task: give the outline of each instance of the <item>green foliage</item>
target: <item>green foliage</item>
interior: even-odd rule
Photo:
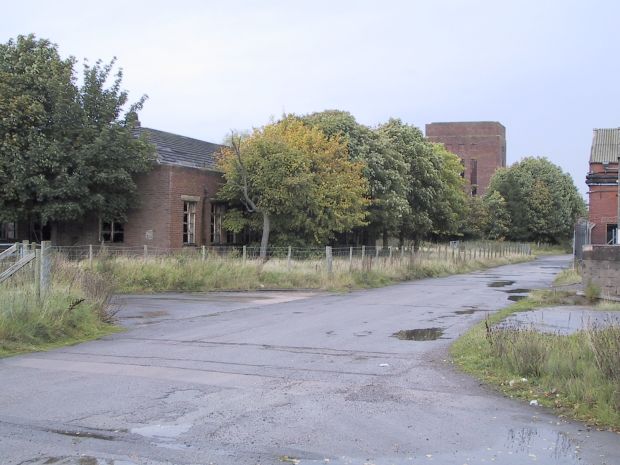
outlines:
[[[396,235],[400,232],[400,226],[403,217],[409,214],[410,209],[407,197],[410,188],[409,183],[407,162],[404,154],[389,136],[387,128],[374,131],[367,127],[358,123],[350,113],[336,110],[327,110],[322,112],[307,115],[301,118],[305,123],[319,129],[330,139],[341,139],[346,142],[350,159],[355,161],[362,162],[364,167],[363,173],[368,182],[368,190],[367,194],[370,199],[368,225],[371,237],[375,237],[384,233]]]
[[[365,224],[367,183],[362,174],[363,164],[349,159],[345,143],[337,138],[327,139],[320,130],[310,127],[293,117],[285,117],[282,121],[257,129],[248,137],[241,140],[238,157],[233,149],[224,149],[220,161],[220,166],[224,174],[225,183],[218,194],[219,198],[239,204],[248,203],[242,192],[247,188],[247,196],[256,207],[255,211],[243,214],[238,210],[229,212],[225,221],[226,226],[239,232],[244,227],[257,228],[256,213],[269,216],[274,234],[289,234],[305,240],[307,244],[325,244],[337,234]]]
[[[525,299],[490,316],[487,321],[477,325],[453,344],[451,352],[456,364],[465,371],[496,386],[507,395],[528,400],[536,399],[540,404],[554,409],[561,414],[586,421],[590,424],[609,426],[620,431],[620,396],[618,392],[618,381],[620,361],[620,327],[610,322],[609,326],[589,328],[568,336],[551,334],[542,334],[529,328],[518,328],[497,324],[512,313],[525,311],[537,308],[561,305],[583,305],[585,300],[569,292],[537,291]]]
[[[511,222],[510,230],[508,236],[511,240],[524,241],[540,241],[556,243],[570,236],[577,218],[585,213],[585,204],[578,192],[571,177],[545,158],[528,157],[508,168],[499,170],[492,178],[487,196],[497,193],[504,198]]]
[[[457,233],[465,207],[466,199],[462,189],[463,181],[460,175],[462,169],[458,157],[446,151],[443,146],[429,143],[418,128],[404,123],[398,119],[392,119],[373,130],[356,122],[353,116],[346,112],[330,110],[305,116],[302,121],[318,128],[331,138],[343,138],[348,144],[349,155],[352,160],[362,160],[365,165],[364,174],[368,181],[370,201],[368,230],[372,239],[382,234],[385,239],[389,236],[409,239],[420,240],[430,235],[445,236]]]
[[[0,219],[9,221],[31,219],[44,224],[50,221],[76,220],[93,211],[107,219],[122,219],[135,198],[136,185],[133,180],[134,176],[149,169],[153,160],[153,149],[149,144],[132,136],[137,111],[141,109],[145,97],[130,107],[124,116],[120,116],[127,101],[127,93],[121,90],[122,71],[117,72],[111,85],[106,87],[115,61],[105,65],[98,61],[93,66],[85,65],[82,86],[77,86],[74,68],[75,58],[62,59],[55,45],[46,40],[38,40],[32,35],[19,37],[0,46],[0,163]]]
[[[38,298],[35,287],[32,283],[29,267],[0,286],[0,356],[21,352],[45,349],[49,347],[69,344],[101,336],[116,330],[111,324],[112,317],[107,308],[111,290],[110,281],[87,269],[72,263],[56,260],[53,267],[53,280],[51,288],[45,299]]]
[[[483,204],[487,214],[487,217],[484,228],[485,238],[492,240],[501,240],[510,235],[511,219],[505,199],[497,191],[493,191],[483,198]]]
[[[586,298],[590,303],[594,303],[595,302],[600,298],[601,292],[601,288],[597,285],[591,282],[588,282],[584,290],[584,294]]]

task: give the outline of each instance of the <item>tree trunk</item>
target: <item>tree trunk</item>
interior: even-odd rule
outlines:
[[[404,247],[404,243],[405,239],[404,231],[401,229],[399,233],[399,248],[400,248]]]
[[[383,248],[387,248],[389,245],[389,237],[387,229],[383,229],[382,241],[383,243]]]
[[[267,213],[263,213],[263,227],[261,243],[260,252],[260,257],[263,261],[267,261],[267,250],[270,231],[270,218]]]

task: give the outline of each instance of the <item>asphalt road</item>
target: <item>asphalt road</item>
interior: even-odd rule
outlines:
[[[125,296],[119,299],[121,321],[129,330],[97,341],[57,350],[0,360],[0,464],[113,465],[152,464],[371,464],[486,464],[620,465],[620,435],[594,431],[579,423],[563,421],[541,408],[505,398],[452,368],[446,353],[452,341],[487,314],[509,304],[510,291],[546,287],[569,258],[552,256],[529,263],[445,278],[416,281],[384,288],[337,295],[314,295],[278,292]],[[434,328],[444,331],[406,333],[417,336],[440,336],[432,341],[402,340],[392,336],[397,331]]]

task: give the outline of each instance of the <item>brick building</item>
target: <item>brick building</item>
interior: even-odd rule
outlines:
[[[611,129],[594,129],[589,165],[589,172],[586,178],[586,183],[589,188],[589,220],[594,226],[591,237],[592,244],[609,244],[618,243],[617,237],[618,203],[618,159],[620,155],[620,127]]]
[[[153,129],[137,128],[138,135],[145,135],[148,141],[156,147],[157,164],[149,173],[139,176],[136,180],[139,195],[135,207],[128,212],[126,223],[102,221],[95,214],[79,222],[55,223],[49,228],[34,235],[31,225],[17,224],[0,224],[0,242],[25,239],[35,240],[50,239],[54,245],[80,245],[104,243],[133,247],[146,245],[168,249],[196,245],[232,243],[235,238],[221,227],[225,206],[213,199],[222,181],[222,177],[216,166],[216,154],[221,146],[216,144]]]
[[[498,122],[438,122],[426,124],[426,136],[430,141],[444,144],[447,150],[460,156],[465,171],[463,175],[467,182],[467,191],[472,195],[484,195],[488,187],[491,178],[497,169],[506,166],[506,142],[505,127]]]

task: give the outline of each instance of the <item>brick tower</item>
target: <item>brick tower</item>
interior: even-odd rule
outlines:
[[[473,195],[484,195],[487,189],[492,176],[498,168],[506,166],[506,146],[505,127],[498,122],[483,122],[441,122],[426,124],[426,136],[430,141],[444,144],[447,150],[460,156],[465,171],[463,175],[467,182],[467,191]]]

